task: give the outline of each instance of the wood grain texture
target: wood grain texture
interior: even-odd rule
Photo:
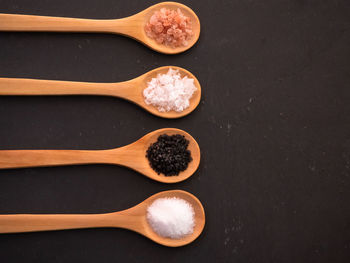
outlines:
[[[47,166],[73,165],[82,164],[109,164],[125,166],[138,172],[154,180],[165,183],[176,183],[184,180],[193,175],[200,163],[200,150],[198,144],[192,136],[182,130],[171,128],[160,129],[150,133],[133,143],[123,147],[106,150],[97,150],[93,151],[85,150],[0,150],[0,169],[19,168]],[[146,157],[146,151],[150,145],[156,141],[158,137],[163,134],[169,134],[167,135],[179,134],[183,135],[190,142],[188,148],[191,152],[192,159],[187,169],[176,176],[165,176],[162,174],[158,175],[151,167]]]
[[[202,233],[205,223],[205,216],[204,209],[200,201],[194,196],[187,192],[179,190],[161,192],[150,197],[139,204],[129,209],[123,211],[111,213],[99,214],[40,214],[42,215],[25,214],[0,215],[0,233],[8,233],[31,232],[37,231],[60,230],[86,228],[115,227],[128,229],[139,233],[149,238],[155,242],[167,246],[176,247],[186,245],[194,241]],[[165,197],[175,197],[183,199],[191,204],[195,213],[195,225],[193,233],[180,239],[172,239],[162,237],[155,233],[149,225],[146,218],[148,206],[152,204],[156,199]]]
[[[157,116],[165,118],[178,118],[186,116],[196,109],[201,99],[201,87],[197,78],[190,72],[182,68],[174,66],[165,66],[163,67],[159,67],[131,80],[117,83],[99,83],[83,82],[63,81],[28,79],[0,78],[0,95],[91,95],[112,96],[124,99],[134,103],[138,105],[147,111]],[[190,100],[190,106],[186,109],[180,112],[173,111],[161,112],[155,107],[151,105],[147,105],[144,100],[143,91],[147,86],[147,82],[154,78],[159,74],[165,74],[170,68],[178,70],[182,77],[186,76],[190,78],[194,79],[194,83],[197,89]]]
[[[7,14],[0,14],[0,31],[32,31],[55,32],[82,32],[105,33],[111,33],[124,35],[135,39],[156,51],[167,54],[175,54],[183,52],[192,47],[198,40],[200,33],[200,23],[196,14],[187,6],[173,2],[164,2],[152,6],[135,15],[120,19],[99,20],[93,19],[84,19],[42,16]],[[154,40],[151,39],[145,34],[144,27],[154,12],[164,7],[172,10],[180,8],[186,16],[190,17],[192,23],[194,35],[189,41],[188,45],[174,48],[159,44]]]

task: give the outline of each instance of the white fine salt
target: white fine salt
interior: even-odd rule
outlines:
[[[147,218],[148,222],[153,230],[160,236],[175,239],[183,238],[182,237],[192,233],[195,225],[194,218],[194,210],[191,204],[184,200],[176,197],[170,198],[160,198],[156,200],[148,207],[147,212]]]
[[[190,106],[190,99],[194,93],[197,89],[194,84],[194,79],[190,78],[186,76],[182,78],[178,70],[171,69],[165,74],[158,74],[156,78],[152,78],[148,83],[148,87],[144,89],[143,94],[147,105],[152,105],[156,107],[161,112],[169,111],[173,110],[177,112],[181,112]]]

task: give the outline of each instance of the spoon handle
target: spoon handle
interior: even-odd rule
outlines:
[[[48,166],[72,165],[77,164],[106,163],[107,163],[105,154],[101,153],[105,151],[74,150],[0,150],[0,169],[17,168],[31,167]]]
[[[128,81],[116,83],[102,83],[84,82],[62,81],[32,79],[3,78],[0,78],[0,95],[97,95],[114,96],[128,99],[129,96],[138,91],[135,87],[132,81]]]
[[[72,229],[83,228],[102,227],[104,226],[103,221],[100,215],[95,214],[87,215],[82,214],[78,215],[67,215],[61,214],[53,215],[49,215],[41,214],[43,215],[20,214],[16,214],[12,215],[0,215],[0,233],[8,233],[29,232],[38,231],[55,230]]]
[[[0,31],[33,31],[56,32],[95,32],[116,33],[127,34],[126,29],[131,29],[122,27],[124,19],[114,19],[104,20],[88,19],[72,18],[58,17],[42,16],[28,15],[6,14],[0,14]]]
[[[77,229],[86,228],[109,227],[121,227],[130,229],[128,221],[130,219],[127,215],[123,215],[118,213],[108,213],[104,214],[18,214],[0,215],[0,233],[15,233],[24,232],[45,231],[54,230]]]

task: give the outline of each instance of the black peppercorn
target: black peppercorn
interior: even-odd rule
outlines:
[[[182,135],[178,134],[169,136],[169,135],[164,134],[160,135],[155,143],[151,144],[146,153],[146,156],[149,161],[151,167],[159,174],[163,174],[166,176],[174,176],[187,169],[188,165],[192,160],[191,153],[188,149],[189,141]]]

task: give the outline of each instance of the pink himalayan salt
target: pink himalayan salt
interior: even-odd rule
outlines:
[[[145,29],[147,36],[151,38],[156,40],[157,43],[162,44],[173,47],[186,46],[188,45],[188,41],[193,35],[192,27],[190,18],[185,16],[180,9],[174,10],[167,9],[162,7],[160,10],[155,12],[151,17],[148,23],[146,24]]]

